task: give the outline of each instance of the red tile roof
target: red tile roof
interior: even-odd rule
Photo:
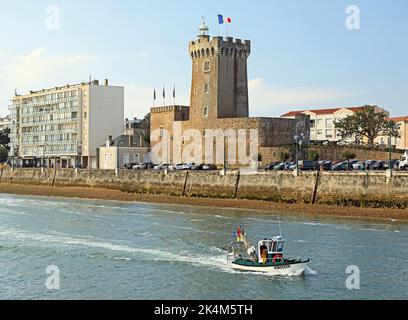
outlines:
[[[365,107],[338,107],[340,108],[321,109],[307,110],[299,111],[295,111],[289,112],[283,115],[282,117],[291,117],[299,115],[306,112],[306,111],[314,113],[318,115],[332,114],[342,109],[347,109],[353,112],[356,112],[361,110]]]
[[[292,111],[287,113],[281,116],[284,117],[290,117],[299,115],[305,112],[305,110],[301,110],[303,111]]]
[[[404,121],[408,122],[408,116],[403,116],[405,117],[392,117],[388,118],[388,120],[392,120],[396,122],[406,122]]]

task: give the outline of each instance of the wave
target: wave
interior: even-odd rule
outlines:
[[[305,275],[317,275],[318,273],[318,272],[314,270],[309,267],[308,266],[305,270]]]

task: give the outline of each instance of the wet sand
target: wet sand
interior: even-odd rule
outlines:
[[[379,209],[367,208],[344,207],[324,205],[298,204],[277,203],[265,201],[234,199],[193,198],[162,195],[132,194],[115,190],[94,188],[76,187],[55,187],[15,184],[0,183],[0,193],[23,195],[62,197],[126,201],[130,201],[150,203],[187,205],[226,208],[234,208],[267,211],[274,213],[285,214],[292,214],[319,217],[331,217],[361,219],[370,220],[393,220],[408,221],[408,210],[389,209],[383,208]]]

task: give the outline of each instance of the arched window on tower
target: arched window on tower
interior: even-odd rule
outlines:
[[[204,66],[204,70],[205,72],[209,72],[210,70],[210,61],[205,61]]]
[[[206,106],[205,105],[203,111],[203,115],[206,119],[208,116],[208,107]]]

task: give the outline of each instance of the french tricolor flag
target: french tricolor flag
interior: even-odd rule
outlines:
[[[220,15],[218,15],[219,24],[223,24],[225,23],[230,24],[232,23],[232,19],[230,18],[226,18],[224,19],[223,15],[218,14]]]

